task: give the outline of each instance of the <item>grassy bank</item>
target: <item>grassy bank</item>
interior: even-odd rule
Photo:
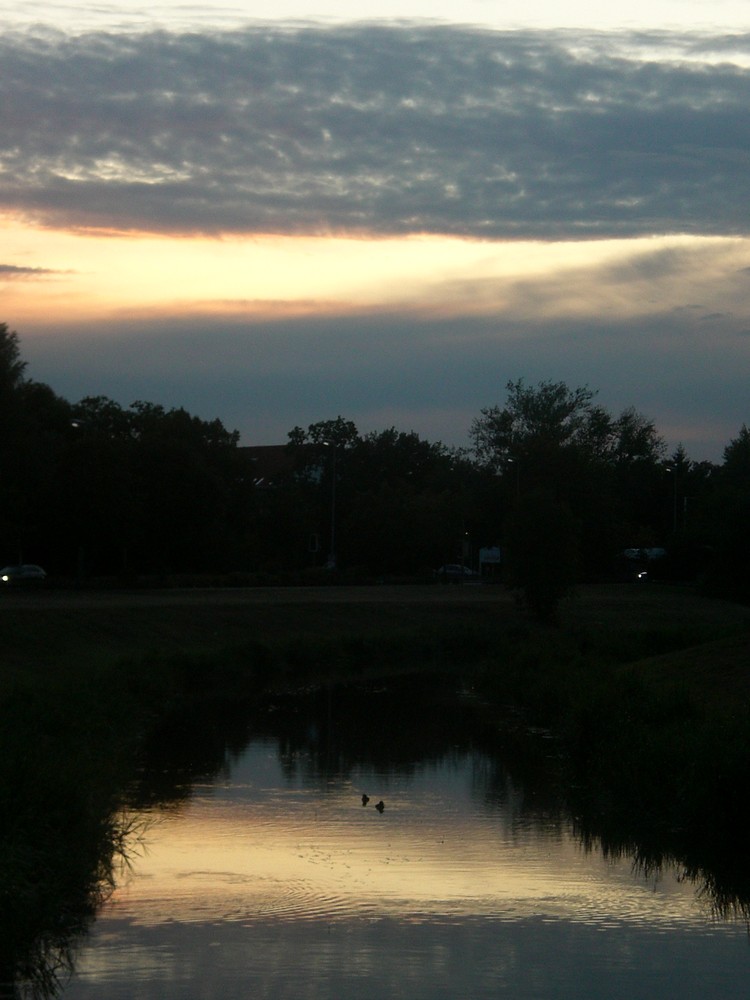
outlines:
[[[3,669],[0,675],[0,718],[3,742],[24,739],[16,716],[45,719],[54,705],[54,730],[62,740],[75,733],[116,747],[132,743],[155,719],[181,711],[189,702],[243,701],[267,686],[292,686],[339,678],[413,670],[454,670],[471,676],[490,705],[519,707],[531,722],[552,726],[567,738],[593,773],[605,752],[604,735],[623,729],[625,743],[640,728],[651,737],[680,725],[696,746],[709,726],[730,728],[740,744],[750,689],[750,608],[705,598],[686,588],[630,585],[581,588],[563,607],[559,627],[542,627],[523,615],[503,587],[417,587],[319,588],[26,595],[0,602],[0,624],[3,630]]]
[[[719,726],[743,720],[750,690],[750,608],[703,598],[686,588],[611,586],[583,588],[564,605],[558,627],[542,627],[524,616],[504,589],[489,587],[322,588],[318,589],[31,595],[0,603],[0,624],[3,630],[3,669],[0,675],[0,714],[5,742],[24,737],[16,717],[46,719],[54,705],[54,731],[101,735],[114,747],[138,738],[143,725],[191,700],[240,700],[267,686],[292,686],[326,679],[409,670],[470,672],[489,704],[519,706],[535,723],[548,724],[573,738],[593,731],[597,715],[659,729],[659,719],[674,716],[695,732],[698,719]]]
[[[427,643],[458,655],[463,647],[470,658],[476,646],[496,644],[499,650],[509,633],[539,631],[518,612],[513,599],[502,587],[412,587],[312,588],[172,591],[107,593],[57,592],[16,596],[0,593],[0,625],[3,637],[1,686],[17,679],[27,682],[37,675],[44,679],[83,667],[88,671],[106,670],[123,659],[155,653],[219,654],[251,640],[281,652],[296,645],[333,644],[346,640],[391,646]],[[750,626],[750,608],[700,597],[687,588],[614,586],[582,587],[562,608],[560,628],[552,632],[566,642],[571,635],[579,644],[630,660],[701,644]]]
[[[3,630],[3,670],[0,676],[0,719],[4,748],[26,740],[18,717],[52,729],[48,739],[32,738],[40,758],[69,741],[74,749],[84,739],[102,743],[102,749],[86,747],[83,754],[112,758],[114,748],[129,745],[157,720],[178,714],[192,701],[203,703],[251,699],[259,689],[410,670],[453,670],[470,675],[490,706],[515,706],[534,724],[549,725],[565,737],[580,772],[605,810],[608,784],[632,790],[625,806],[644,818],[660,809],[671,824],[689,797],[697,803],[717,761],[730,782],[750,749],[750,736],[744,729],[750,690],[750,608],[701,597],[688,588],[626,585],[582,588],[563,606],[559,627],[542,627],[525,617],[502,587],[375,587],[34,594],[0,601],[0,624]],[[655,788],[653,806],[646,807],[645,779],[657,769],[669,773],[668,789],[680,789],[673,806],[662,808],[672,794]]]

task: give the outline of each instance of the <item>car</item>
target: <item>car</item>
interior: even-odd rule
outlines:
[[[480,576],[477,572],[464,565],[458,564],[446,564],[435,571],[434,575],[441,583],[474,583],[479,582]]]
[[[3,567],[0,571],[0,583],[3,587],[14,586],[30,586],[41,585],[46,581],[47,575],[43,568],[35,564],[21,564]]]

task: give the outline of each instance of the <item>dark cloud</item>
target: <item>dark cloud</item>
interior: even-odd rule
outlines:
[[[422,232],[493,238],[584,238],[658,233],[743,234],[748,230],[750,119],[750,73],[729,61],[744,39],[733,37],[502,32],[405,24],[398,26],[263,26],[220,32],[92,33],[72,36],[46,31],[7,33],[0,41],[0,130],[0,208],[23,213],[46,224],[169,232],[372,233],[386,235]]]
[[[23,278],[49,275],[57,272],[48,269],[37,267],[27,267],[4,264],[0,263],[0,280],[5,280],[17,278]]]

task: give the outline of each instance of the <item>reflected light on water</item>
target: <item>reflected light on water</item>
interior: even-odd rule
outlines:
[[[273,741],[253,742],[223,784],[198,786],[180,809],[156,815],[133,871],[102,914],[68,991],[71,998],[105,995],[109,997],[222,996],[315,997],[473,996],[556,997],[721,996],[721,977],[728,974],[720,951],[709,959],[711,981],[718,992],[690,994],[690,936],[717,938],[717,948],[736,946],[741,929],[710,922],[696,903],[694,889],[669,875],[648,883],[634,874],[628,861],[613,862],[583,849],[568,830],[555,821],[532,825],[514,807],[515,789],[506,789],[500,802],[483,790],[481,762],[468,753],[397,776],[361,771],[340,780],[305,780],[305,762],[291,772],[283,770]],[[381,796],[387,806],[381,815],[372,806]],[[623,992],[610,992],[614,974]],[[360,802],[364,790],[372,797],[366,808]],[[581,975],[590,985],[580,993]],[[731,959],[747,964],[747,954]]]
[[[226,800],[206,788],[177,816],[169,816],[152,828],[135,876],[117,895],[115,905],[136,906],[142,920],[266,919],[274,915],[305,919],[410,915],[455,916],[546,913],[582,915],[582,907],[592,915],[598,905],[603,915],[637,913],[640,919],[687,919],[692,907],[682,905],[692,898],[688,889],[666,882],[655,888],[632,882],[628,862],[592,864],[575,842],[555,830],[504,830],[499,816],[457,810],[419,787],[418,782],[407,789],[390,789],[384,814],[360,805],[358,788],[350,786],[323,794],[311,790],[264,797],[261,790],[246,786],[247,801]],[[672,901],[665,911],[665,896]]]

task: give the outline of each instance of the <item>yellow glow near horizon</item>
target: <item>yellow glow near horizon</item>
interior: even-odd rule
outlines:
[[[397,309],[435,315],[503,314],[538,318],[597,314],[623,318],[684,305],[686,281],[703,308],[725,308],[732,303],[732,280],[748,259],[748,242],[736,239],[677,237],[570,242],[487,242],[432,235],[385,239],[265,236],[216,238],[83,234],[29,227],[10,220],[3,225],[4,263],[18,269],[0,276],[5,319],[16,329],[55,317],[64,322],[101,318],[126,312],[137,319],[155,315],[211,314],[241,316]],[[675,265],[659,273],[648,265],[649,254],[673,256]],[[711,249],[711,271],[706,270],[702,250]]]

